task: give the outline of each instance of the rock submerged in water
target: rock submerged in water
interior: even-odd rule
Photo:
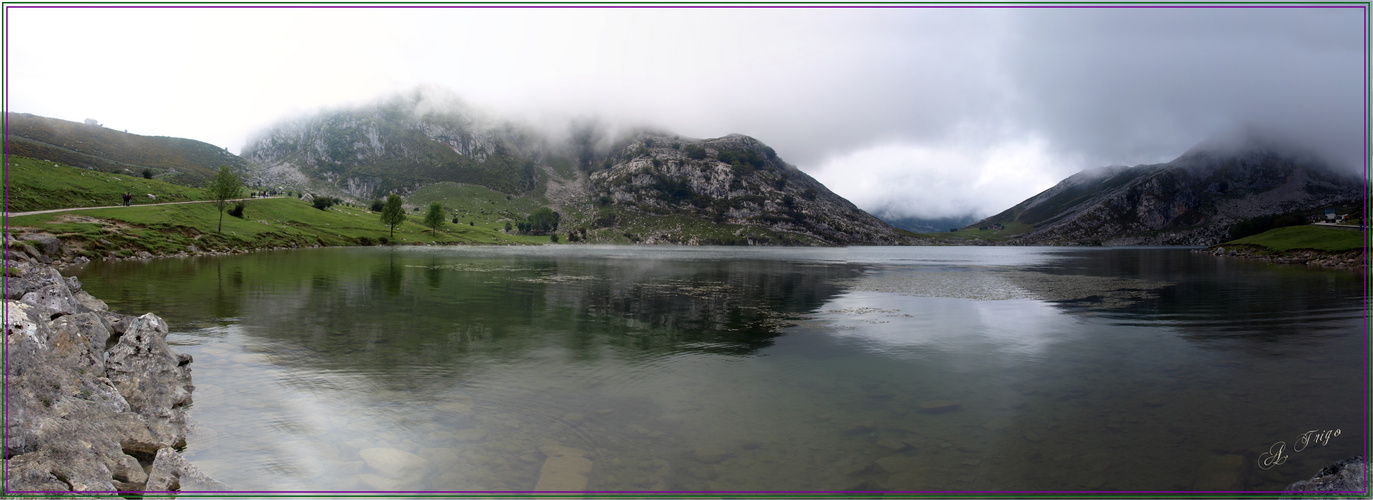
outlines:
[[[33,259],[7,261],[9,277],[22,294],[8,293],[4,302],[5,386],[9,400],[5,421],[6,447],[6,492],[224,491],[228,488],[200,472],[174,450],[185,445],[185,410],[191,395],[190,356],[177,354],[166,344],[167,324],[152,313],[137,318],[111,313],[103,302],[80,290],[80,283]]]
[[[535,491],[586,491],[590,474],[594,466],[594,462],[584,456],[586,452],[573,448],[556,445],[550,445],[539,448],[546,458],[541,468],[538,480],[534,488]]]

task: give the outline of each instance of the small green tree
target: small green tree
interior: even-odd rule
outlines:
[[[232,173],[227,165],[222,165],[217,173],[209,182],[206,189],[208,195],[220,213],[217,232],[222,232],[222,220],[225,209],[229,201],[241,196],[242,185],[238,176]]]
[[[402,199],[396,194],[389,195],[381,212],[381,222],[390,227],[390,236],[394,238],[394,229],[405,221],[406,215],[402,206]]]
[[[430,205],[424,221],[425,225],[431,228],[431,236],[436,236],[437,229],[444,224],[445,214],[441,203],[437,201],[433,201]]]
[[[532,212],[528,219],[531,225],[530,230],[538,233],[551,232],[556,231],[560,220],[560,214],[552,210],[548,207],[540,207]]]

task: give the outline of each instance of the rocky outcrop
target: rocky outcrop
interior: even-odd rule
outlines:
[[[1323,469],[1310,479],[1294,483],[1288,486],[1286,491],[1298,495],[1286,495],[1282,499],[1320,500],[1342,498],[1351,498],[1347,496],[1319,496],[1319,492],[1341,492],[1345,495],[1362,493],[1366,496],[1369,492],[1367,480],[1368,476],[1368,466],[1362,457],[1353,457],[1335,463]]]
[[[691,216],[718,226],[732,227],[733,234],[682,236],[682,228],[673,226],[657,227],[642,235],[643,241],[694,244],[883,245],[930,243],[907,235],[853,205],[798,168],[783,161],[772,148],[753,138],[737,134],[706,140],[686,139],[659,133],[645,132],[634,136],[612,151],[600,167],[590,174],[587,197],[602,214],[588,224],[593,227],[620,227],[623,223],[615,213],[670,217]],[[748,227],[763,229],[783,238],[758,238]]]
[[[185,446],[185,410],[191,399],[191,356],[173,352],[166,342],[167,324],[152,312],[136,318],[110,312],[104,303],[81,290],[78,281],[34,260],[6,260],[6,294],[4,302],[5,386],[7,397],[5,467],[7,492],[69,492],[178,491],[226,489],[194,468],[175,451]]]

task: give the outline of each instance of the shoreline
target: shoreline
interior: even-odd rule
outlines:
[[[1222,244],[1206,248],[1193,250],[1195,253],[1212,255],[1222,257],[1229,257],[1287,265],[1354,271],[1358,272],[1366,267],[1366,261],[1363,249],[1337,252],[1309,249],[1297,249],[1280,252],[1275,252],[1257,245],[1228,245]]]

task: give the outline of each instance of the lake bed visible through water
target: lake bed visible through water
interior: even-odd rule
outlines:
[[[551,488],[609,491],[1272,491],[1308,477],[1333,461],[1365,453],[1366,345],[1364,283],[1359,273],[1277,266],[1165,248],[1085,249],[989,247],[789,248],[547,246],[342,248],[260,253],[234,257],[94,263],[76,273],[86,290],[123,314],[154,312],[169,322],[173,349],[193,355],[194,398],[186,457],[211,476],[243,491],[525,491]],[[1311,430],[1330,431],[1323,442],[1298,439]]]

